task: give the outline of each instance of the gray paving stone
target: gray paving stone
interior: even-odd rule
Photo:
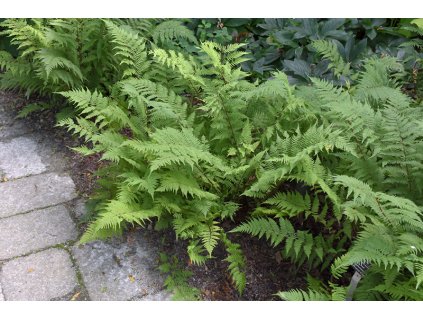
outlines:
[[[0,301],[4,301],[4,296],[2,292],[1,283],[0,284]]]
[[[144,297],[156,294],[162,290],[162,279],[156,268],[157,252],[152,246],[141,240],[130,243],[116,240],[111,242],[105,242],[99,241],[73,248],[73,253],[83,278],[85,285],[92,300],[129,300],[137,296]]]
[[[10,124],[10,126],[7,126],[0,124],[0,139],[10,138],[23,135],[29,132],[29,131],[26,125],[21,121],[15,121]]]
[[[48,247],[71,240],[76,239],[77,235],[74,223],[70,217],[66,208],[62,205],[45,209],[37,210],[29,213],[13,216],[8,218],[0,219],[0,260],[8,259],[14,257],[22,255],[35,250]]]
[[[38,145],[33,139],[26,137],[19,137],[8,141],[0,142],[0,168],[7,178],[11,179],[23,177],[25,176],[39,174],[46,171],[46,167],[38,153]]]
[[[75,186],[71,178],[66,175],[59,175],[55,173],[48,173],[0,183],[0,218],[17,214],[28,211],[62,203],[76,198]]]
[[[61,297],[72,292],[77,285],[77,281],[75,272],[69,256],[66,251],[58,249],[51,249],[12,260],[4,264],[1,273],[1,282],[6,300],[49,300],[55,298]]]
[[[0,105],[0,127],[6,127],[12,124],[15,120],[13,117],[13,116],[10,111],[10,110],[5,109],[5,107]]]
[[[147,295],[144,297],[140,297],[132,300],[137,301],[170,301],[172,300],[172,296],[168,291],[164,290],[161,291],[155,294]]]
[[[79,219],[83,218],[86,215],[87,211],[86,207],[85,206],[86,201],[83,199],[78,199],[75,203],[73,210],[76,218]]]
[[[38,153],[41,158],[43,162],[47,167],[47,171],[65,171],[69,169],[69,161],[65,156],[62,150],[59,149],[61,146],[55,142],[51,142],[51,136],[44,134],[41,132],[35,132],[31,134],[31,138],[37,142],[38,148]]]
[[[22,122],[22,121],[15,118],[16,114],[13,114],[10,109],[5,109],[0,106],[0,139],[9,138],[22,135],[30,131],[29,127]]]

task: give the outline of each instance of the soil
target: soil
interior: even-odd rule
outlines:
[[[281,259],[277,249],[272,248],[264,239],[258,239],[242,234],[233,234],[228,237],[233,241],[240,244],[246,259],[246,272],[247,284],[244,292],[241,297],[232,284],[227,268],[228,263],[224,261],[227,255],[223,247],[219,244],[214,252],[214,258],[210,260],[203,266],[195,266],[190,263],[186,252],[186,242],[175,240],[174,232],[168,231],[149,231],[153,240],[163,247],[163,252],[169,255],[175,255],[184,266],[193,273],[189,283],[200,290],[203,300],[276,300],[280,299],[274,294],[280,291],[296,288],[306,288],[306,270],[297,268],[289,262]],[[92,193],[96,186],[94,173],[101,164],[98,155],[84,157],[70,149],[80,145],[82,141],[75,138],[62,127],[56,127],[56,114],[54,109],[47,109],[28,115],[24,120],[27,126],[34,131],[42,132],[49,139],[56,149],[64,154],[68,159],[69,170],[80,195],[87,198]],[[13,111],[19,112],[25,105],[39,101],[46,101],[41,98],[33,97],[29,100],[17,92],[0,92],[0,95],[7,101]]]

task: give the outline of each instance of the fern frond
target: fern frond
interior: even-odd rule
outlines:
[[[280,244],[283,240],[287,238],[295,235],[295,231],[291,223],[287,220],[280,218],[279,221],[279,225],[273,218],[254,218],[242,224],[230,231],[233,233],[240,232],[247,233],[253,236],[257,236],[259,238],[264,237],[271,242],[272,246],[276,246]]]
[[[217,226],[218,222],[214,221],[213,224],[202,224],[199,230],[199,236],[204,247],[208,253],[210,258],[214,249],[217,245],[220,235],[221,231],[221,227]]]
[[[239,244],[231,242],[223,233],[222,238],[223,242],[225,245],[228,256],[224,260],[230,263],[228,268],[232,279],[240,295],[242,295],[246,285],[246,276],[244,272],[245,268],[245,259]]]
[[[345,63],[342,57],[339,53],[337,45],[333,41],[323,40],[317,40],[312,43],[313,48],[317,51],[317,53],[324,58],[330,60],[328,67],[333,69],[335,76],[339,77],[344,76],[348,76],[350,73],[350,63]]]
[[[165,65],[169,68],[173,70],[178,72],[182,77],[199,85],[203,86],[205,83],[203,79],[199,76],[198,72],[199,67],[197,63],[193,57],[185,57],[182,53],[173,51],[173,50],[166,51],[162,49],[157,48],[152,50],[153,58],[160,64]]]
[[[157,25],[154,29],[152,33],[152,37],[155,43],[159,44],[160,43],[165,45],[173,41],[183,39],[187,40],[195,44],[198,43],[197,39],[192,31],[182,24],[182,22],[177,20],[169,20],[161,23]]]
[[[192,130],[188,129],[177,130],[173,128],[168,127],[163,129],[158,130],[151,135],[151,142],[128,141],[124,143],[138,152],[152,156],[151,169],[153,171],[175,164],[181,165],[181,164],[189,166],[192,169],[201,162],[207,163],[225,172],[226,169],[221,160],[210,153],[207,145],[196,138],[193,134]]]
[[[389,100],[400,105],[406,105],[409,103],[409,99],[397,89],[396,81],[392,79],[392,72],[401,72],[403,67],[400,63],[398,63],[394,57],[384,57],[382,58],[372,58],[367,60],[364,66],[364,70],[360,75],[357,86],[357,89],[355,93],[355,97],[360,100],[367,100],[372,103],[379,105]]]
[[[203,246],[202,247],[196,239],[195,241],[191,241],[189,245],[187,247],[187,252],[189,257],[193,264],[198,265],[203,265],[207,261],[208,257],[207,255],[204,255],[206,251],[205,250]]]
[[[155,190],[158,192],[169,192],[176,193],[180,192],[183,196],[188,197],[188,195],[193,197],[202,198],[210,200],[215,200],[218,198],[215,194],[202,190],[197,182],[194,178],[184,175],[177,171],[174,171],[164,174],[161,178],[160,186]]]
[[[298,289],[288,291],[284,292],[279,292],[275,295],[279,296],[282,299],[288,301],[326,301],[330,300],[330,299],[327,294],[324,293],[311,290],[305,291]]]
[[[44,65],[44,69],[46,73],[46,78],[49,79],[50,75],[54,69],[61,68],[66,69],[70,71],[81,81],[83,81],[84,77],[79,67],[67,58],[60,56],[60,52],[56,50],[50,49],[45,48],[38,51],[36,58],[40,60]]]
[[[145,79],[138,79],[132,78],[120,82],[117,84],[120,88],[123,94],[127,95],[136,100],[130,106],[139,107],[137,110],[141,116],[146,113],[146,122],[148,117],[151,120],[150,125],[157,128],[173,125],[177,127],[182,126],[186,126],[187,104],[178,94],[164,86]],[[140,105],[139,100],[142,100],[143,105]]]
[[[170,258],[165,254],[160,252],[160,263],[159,270],[167,276],[164,282],[166,289],[172,293],[172,300],[182,300],[186,301],[199,300],[200,298],[200,291],[196,288],[190,286],[188,282],[189,278],[192,276],[192,272],[186,270],[182,268],[178,261],[176,257]]]
[[[278,208],[286,210],[288,213],[288,215],[293,215],[310,210],[311,206],[311,200],[309,195],[302,196],[299,192],[282,193],[280,192],[272,198],[265,201],[265,203],[277,206]]]
[[[149,68],[151,63],[147,58],[147,52],[145,43],[145,39],[141,38],[133,31],[116,26],[112,21],[103,20],[113,40],[115,53],[116,56],[119,60],[119,62],[123,69],[122,78],[135,77],[141,77]]]
[[[136,206],[129,204],[125,204],[124,202],[116,200],[112,200],[106,204],[95,221],[89,225],[88,229],[80,239],[79,244],[86,243],[93,240],[119,234],[121,233],[122,226],[127,223],[142,225],[151,218],[159,216],[160,211],[156,210],[141,210]]]

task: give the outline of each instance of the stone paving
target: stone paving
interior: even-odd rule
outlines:
[[[0,300],[170,300],[170,296],[163,288],[163,279],[157,270],[158,248],[156,243],[149,240],[145,233],[129,233],[126,238],[92,242],[84,245],[76,244],[81,234],[77,224],[85,214],[84,200],[78,196],[74,183],[66,169],[66,158],[56,152],[40,133],[31,131],[22,121],[16,119],[0,97]]]

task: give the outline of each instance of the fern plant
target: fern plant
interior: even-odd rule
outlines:
[[[225,48],[206,43],[201,46],[203,53],[195,59],[188,59],[181,53],[156,48],[149,54],[143,44],[145,40],[132,32],[108,22],[107,27],[112,32],[115,55],[118,60],[124,58],[125,71],[120,74],[122,79],[113,86],[110,97],[98,92],[81,89],[60,93],[73,104],[82,117],[67,119],[60,123],[91,143],[92,147],[81,147],[76,150],[86,154],[97,152],[102,153],[102,159],[111,162],[103,173],[111,177],[104,180],[105,186],[96,196],[103,201],[96,208],[99,214],[97,220],[90,225],[81,242],[117,234],[129,223],[141,224],[153,218],[157,220],[156,227],[172,226],[178,238],[191,240],[187,251],[193,263],[202,264],[210,257],[219,241],[224,242],[228,253],[229,268],[238,290],[242,291],[245,285],[245,277],[241,270],[244,264],[241,250],[225,236],[219,220],[225,216],[233,215],[238,206],[222,194],[229,191],[220,185],[226,173],[230,173],[233,168],[224,159],[213,154],[214,142],[208,142],[202,131],[194,128],[198,117],[207,115],[205,110],[194,110],[187,99],[182,97],[164,83],[156,83],[151,71],[157,65],[169,74],[175,67],[178,71],[174,79],[179,78],[187,90],[191,89],[196,99],[200,99],[199,92],[211,91],[203,98],[211,98],[209,105],[213,107],[217,97],[216,85],[226,79],[219,78],[222,72],[235,83],[240,75],[233,65],[238,65],[242,60],[242,55],[235,51],[235,47]],[[129,38],[140,44],[137,56],[125,53],[135,46],[127,46]],[[211,80],[206,77],[214,76],[208,69],[200,69],[200,59],[208,62],[216,78]],[[230,125],[222,114],[217,114],[216,124]],[[228,54],[224,62],[220,59],[223,51]],[[230,140],[230,136],[223,136],[223,140]],[[137,68],[137,61],[143,69]]]
[[[257,84],[250,84],[239,66],[245,59],[239,45],[222,46],[209,42],[201,44],[199,54],[187,57],[181,52],[153,49],[150,60],[152,70],[158,64],[164,71],[176,73],[173,77],[180,79],[188,98],[183,99],[164,83],[157,83],[146,69],[143,78],[134,77],[134,73],[122,73],[122,80],[116,83],[110,96],[104,96],[100,93],[78,90],[63,93],[82,115],[74,120],[69,119],[61,123],[93,145],[89,148],[83,147],[76,149],[85,154],[102,153],[102,159],[112,162],[101,175],[109,175],[97,197],[102,203],[97,205],[98,217],[89,227],[80,242],[106,237],[118,233],[129,223],[142,224],[152,218],[157,219],[156,228],[172,226],[177,236],[190,241],[187,251],[193,263],[202,264],[212,256],[214,249],[221,240],[228,253],[229,270],[238,290],[242,292],[245,286],[244,261],[239,246],[228,239],[221,225],[221,219],[233,218],[239,207],[242,194],[267,200],[261,192],[269,192],[276,182],[295,180],[308,183],[316,193],[323,192],[334,198],[331,188],[324,179],[327,172],[316,156],[319,152],[330,152],[335,148],[352,151],[346,141],[332,127],[312,126],[304,134],[297,125],[306,126],[314,119],[305,116],[305,120],[294,120],[307,112],[302,101],[296,97],[284,74],[276,72],[274,81]],[[313,241],[324,242],[323,236],[313,238],[304,231],[298,231],[299,239],[290,253],[297,256],[301,245],[310,257]],[[118,59],[122,50],[126,50],[117,37],[127,37],[128,30],[109,24],[114,33]],[[282,176],[273,180],[267,177],[273,174],[272,165]],[[258,178],[261,188],[257,185],[249,189],[252,178]],[[322,261],[322,251],[318,248],[313,257]],[[309,210],[316,217],[319,203]],[[261,103],[266,106],[257,114],[256,105]],[[285,115],[281,120],[277,117],[271,122],[272,114]],[[301,256],[300,264],[306,260]],[[293,236],[287,239],[292,243]]]
[[[72,89],[86,84],[93,89],[102,82],[106,84],[107,63],[108,59],[107,52],[107,40],[104,36],[104,29],[100,20],[94,19],[8,19],[1,24],[4,29],[3,34],[11,38],[11,43],[19,48],[19,56],[15,58],[3,50],[0,65],[5,71],[1,79],[1,88],[6,89],[19,88],[28,95],[34,92],[45,94],[51,94],[56,91]],[[89,73],[91,78],[86,78]]]
[[[228,270],[239,292],[244,291],[246,262],[236,239],[239,232],[265,238],[296,266],[320,271],[323,277],[332,276],[329,282],[318,286],[310,285],[308,291],[281,292],[283,299],[341,299],[345,292],[348,267],[356,262],[369,261],[372,268],[365,279],[357,291],[356,299],[417,299],[421,294],[421,227],[422,108],[399,90],[404,73],[401,64],[391,57],[374,57],[363,61],[359,72],[355,72],[337,54],[334,46],[328,42],[315,42],[315,49],[332,62],[330,67],[339,78],[348,77],[351,81],[325,81],[313,78],[311,86],[293,87],[283,72],[273,72],[271,79],[252,82],[240,66],[247,61],[243,44],[220,45],[212,42],[203,42],[194,50],[187,49],[184,42],[195,40],[179,27],[170,32],[171,21],[156,21],[149,24],[138,24],[133,21],[105,20],[103,24],[110,40],[110,69],[115,79],[105,90],[95,87],[80,87],[60,92],[74,107],[79,116],[63,120],[59,123],[85,140],[87,144],[74,149],[86,155],[98,153],[106,164],[99,172],[99,188],[94,196],[96,217],[81,239],[81,243],[120,234],[126,227],[153,221],[156,229],[172,228],[178,239],[188,240],[187,252],[193,264],[201,265],[214,256],[215,248],[221,243],[227,253]],[[229,234],[224,225],[224,219],[241,220]],[[166,39],[181,41],[166,45]]]
[[[186,270],[182,269],[176,257],[169,259],[169,256],[163,253],[160,253],[160,264],[159,269],[161,273],[167,275],[165,280],[164,285],[169,292],[172,293],[172,300],[178,300],[191,301],[200,299],[200,293],[198,289],[193,287],[189,285],[188,280],[192,275],[192,273]]]
[[[35,93],[55,100],[60,96],[55,92],[86,88],[108,94],[113,84],[124,77],[140,77],[149,68],[146,56],[145,46],[174,47],[174,43],[186,41],[197,43],[191,31],[176,20],[163,21],[155,19],[116,20],[104,19],[7,19],[0,24],[3,29],[0,35],[10,38],[10,43],[18,48],[18,55],[15,59],[8,51],[0,51],[0,68],[3,72],[0,76],[0,89],[17,89],[25,93],[27,97]],[[62,100],[57,100],[57,104],[64,104]],[[73,110],[71,109],[66,112],[72,114]]]
[[[365,275],[354,295],[356,300],[421,300],[423,295],[421,284],[423,280],[422,273],[422,259],[423,242],[421,238],[422,230],[422,209],[409,200],[379,192],[375,192],[366,184],[352,177],[344,176],[335,176],[335,182],[348,190],[348,196],[353,195],[353,200],[346,200],[343,205],[346,217],[352,222],[360,224],[360,229],[352,246],[346,253],[336,259],[331,266],[331,273],[335,279],[341,277],[347,270],[350,265],[365,262],[372,264],[370,269]],[[322,292],[312,289],[308,291],[294,290],[277,294],[284,300],[331,300],[331,295],[341,286],[333,287]],[[340,300],[345,300],[345,285],[343,296]]]
[[[321,120],[333,124],[344,131],[344,137],[354,145],[355,153],[344,153],[338,157],[342,160],[331,164],[332,170],[335,174],[332,178],[342,213],[342,224],[352,224],[354,234],[350,241],[351,247],[345,252],[341,252],[331,265],[332,283],[344,276],[351,265],[362,262],[371,263],[370,269],[365,275],[354,296],[355,300],[421,300],[423,296],[421,266],[422,259],[421,250],[422,213],[420,176],[423,159],[421,155],[422,136],[419,128],[423,119],[419,107],[399,90],[396,72],[401,70],[400,66],[393,58],[369,59],[359,75],[355,87],[340,89],[322,81],[314,80],[315,88],[305,88],[301,93],[316,114],[321,114]],[[331,288],[327,287],[326,291],[322,294],[313,289],[278,294],[281,298],[289,300],[306,300],[315,298],[330,300]],[[319,102],[311,98],[311,91],[319,96]]]
[[[1,84],[5,89],[19,88],[30,94],[34,92],[64,98],[77,115],[60,120],[59,125],[66,127],[86,143],[74,149],[85,155],[100,154],[104,165],[98,172],[99,186],[93,197],[95,217],[81,239],[81,243],[120,234],[126,227],[154,222],[155,229],[172,228],[178,239],[187,240],[187,252],[193,264],[200,265],[214,257],[216,247],[220,244],[227,254],[228,270],[238,291],[242,293],[246,287],[246,261],[238,241],[239,232],[266,239],[297,267],[320,272],[322,280],[330,277],[329,281],[309,284],[307,291],[296,290],[278,293],[285,300],[339,300],[344,298],[349,267],[357,262],[368,261],[372,266],[356,290],[355,299],[422,299],[422,214],[423,115],[421,104],[402,93],[401,88],[408,75],[401,63],[392,57],[371,57],[354,64],[344,57],[337,42],[315,38],[312,47],[326,62],[334,77],[329,81],[311,78],[310,85],[296,87],[290,84],[287,75],[279,71],[273,72],[269,79],[251,82],[251,75],[241,68],[249,61],[244,44],[223,45],[212,42],[198,43],[193,34],[180,20],[111,19],[9,19],[3,22],[4,32],[21,52],[16,59],[6,52],[0,52]],[[168,286],[173,289],[178,283],[170,276]],[[227,219],[232,223],[232,230],[228,230]]]

